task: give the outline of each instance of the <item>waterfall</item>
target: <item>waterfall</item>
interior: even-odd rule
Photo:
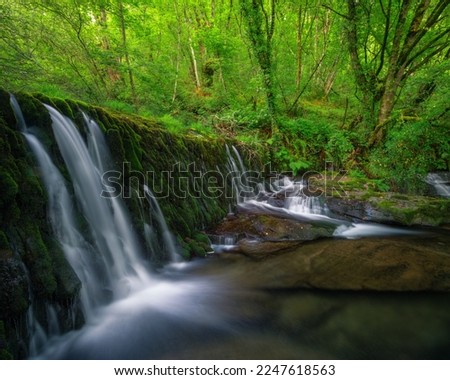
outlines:
[[[275,197],[281,195],[284,199],[284,203],[283,207],[292,212],[298,214],[303,214],[328,215],[328,209],[322,199],[317,196],[310,196],[306,195],[307,185],[304,181],[291,181],[288,177],[284,177],[279,180],[274,182],[271,187],[273,189]]]
[[[130,228],[131,222],[119,197],[102,198],[101,194],[103,189],[101,177],[109,159],[106,145],[102,135],[97,132],[95,123],[88,123],[88,137],[89,149],[74,123],[69,119],[50,106],[46,106],[52,119],[53,132],[73,183],[75,194],[88,224],[90,233],[97,251],[107,265],[103,265],[103,273],[106,277],[106,282],[115,296],[127,294],[127,289],[135,280],[142,281],[146,279],[148,275],[140,257],[140,250],[134,231]]]
[[[83,113],[86,130],[86,142],[74,123],[51,106],[45,105],[52,120],[52,130],[72,183],[66,180],[39,139],[26,124],[18,103],[14,96],[11,96],[11,104],[20,128],[38,163],[43,181],[48,194],[48,213],[54,235],[59,242],[67,260],[74,270],[82,284],[80,299],[85,317],[89,322],[98,307],[124,297],[136,290],[141,289],[151,282],[149,271],[143,259],[141,248],[136,235],[131,226],[131,219],[120,197],[108,198],[101,197],[102,188],[101,175],[111,167],[111,157],[103,135],[97,123]],[[27,319],[31,334],[30,345],[32,355],[42,346],[49,336],[60,334],[57,322],[57,311],[50,305],[46,305],[47,323],[47,333],[36,320],[32,306],[29,308]],[[166,248],[174,258],[176,253],[175,244],[156,200],[150,190],[146,186],[146,196],[152,207]]]
[[[17,100],[14,95],[10,94],[10,104],[12,108],[17,122],[17,126],[18,128],[21,132],[25,131],[27,127],[26,124],[24,117],[19,104]]]
[[[233,190],[236,195],[236,201],[241,209],[250,209],[254,211],[258,209],[265,209],[266,211],[283,213],[291,215],[316,217],[327,216],[329,212],[327,206],[321,197],[306,195],[307,185],[304,181],[295,181],[285,176],[275,178],[266,186],[260,182],[255,184],[253,189],[246,169],[238,150],[233,145],[231,149],[227,146],[226,147],[228,158],[228,166],[230,171],[233,175]],[[264,189],[268,187],[268,192]]]
[[[238,204],[247,201],[247,200],[255,198],[255,193],[252,187],[248,177],[248,172],[245,167],[242,158],[236,148],[233,145],[231,151],[227,144],[226,149],[228,160],[228,170],[232,177],[232,190],[235,195],[237,205]]]
[[[426,178],[425,181],[429,184],[434,187],[436,194],[442,197],[450,198],[450,173],[446,172],[448,173],[429,173]]]
[[[164,244],[165,251],[169,254],[170,261],[174,262],[178,261],[180,256],[178,255],[174,238],[171,232],[168,227],[163,214],[158,203],[156,198],[147,185],[144,185],[145,196],[151,208],[152,212],[152,216],[156,219],[157,225],[162,236]],[[146,224],[146,233],[150,236],[154,235],[150,225]]]

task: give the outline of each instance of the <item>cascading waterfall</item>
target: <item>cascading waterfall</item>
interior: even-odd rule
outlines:
[[[100,286],[103,282],[100,266],[106,266],[106,263],[98,263],[102,258],[96,257],[94,249],[91,244],[86,241],[75,222],[74,207],[71,197],[67,189],[65,181],[61,174],[54,164],[42,145],[36,137],[29,133],[23,133],[34,154],[38,162],[41,169],[41,174],[48,194],[49,210],[49,216],[53,231],[61,246],[66,258],[74,270],[83,285],[80,295],[85,315],[89,316],[93,308],[98,305],[103,297],[103,292]]]
[[[287,266],[279,265],[288,254],[273,258],[278,265],[268,260],[249,260],[242,256],[232,255],[165,266],[150,274],[136,233],[130,227],[130,219],[120,198],[101,198],[101,174],[111,168],[111,158],[100,128],[88,115],[83,115],[86,131],[81,134],[75,124],[51,107],[47,107],[53,121],[53,132],[67,169],[59,169],[62,163],[53,159],[40,136],[44,132],[27,126],[15,104],[18,124],[36,159],[48,196],[48,214],[55,236],[82,283],[80,297],[87,323],[79,329],[63,335],[58,323],[59,305],[35,299],[28,311],[26,321],[29,334],[29,355],[35,359],[185,359],[270,356],[280,359],[306,357],[312,352],[316,355],[355,356],[353,341],[343,354],[340,342],[334,342],[332,350],[321,342],[328,342],[330,335],[330,317],[337,330],[341,331],[343,321],[348,320],[346,312],[361,304],[361,328],[366,329],[368,308],[381,297],[372,312],[381,309],[379,316],[385,316],[385,293],[369,298],[367,303],[362,303],[362,296],[357,295],[355,304],[351,304],[352,294],[330,300],[325,309],[323,291],[316,297],[313,291],[276,291],[277,298],[271,289],[293,289],[289,282],[298,275],[287,270],[287,285],[282,282]],[[244,176],[245,168],[237,150],[229,147],[229,167],[240,180],[233,183],[237,187],[241,185],[243,192],[235,198],[239,208],[299,219],[312,225],[316,223],[335,227],[335,236],[349,238],[403,233],[390,227],[363,223],[355,224],[331,218],[322,199],[307,196],[306,184],[284,177],[270,183],[255,184],[254,189],[244,188],[255,179]],[[164,250],[166,255],[175,253],[176,247],[156,199],[149,187],[144,185],[144,191],[138,199],[141,203],[140,215],[144,225],[147,246],[155,255]],[[238,248],[245,232],[212,237],[211,242],[224,252]],[[375,359],[383,341],[376,341],[381,334],[376,314],[370,323],[377,328],[359,346],[362,358],[366,358],[368,346],[375,345]],[[400,309],[399,315],[412,315],[411,333],[437,313],[433,310],[423,318],[413,319],[419,314],[415,305],[410,309]],[[325,320],[325,324],[308,329],[309,315],[305,317],[303,305]],[[393,320],[399,327],[399,341],[403,342],[405,317]],[[66,307],[67,320],[76,315],[71,309],[79,304],[78,299]],[[351,318],[347,331],[354,333],[356,318]],[[343,301],[345,307],[342,315],[336,305]],[[428,293],[424,302],[427,311],[430,306]],[[404,298],[395,296],[393,307]],[[307,327],[299,332],[297,321]],[[449,325],[437,317],[437,325]],[[398,351],[404,357],[404,346],[400,345]],[[393,325],[388,317],[386,324],[388,329]],[[442,352],[445,356],[448,352],[446,342]],[[428,335],[424,338],[425,346],[430,340]],[[16,331],[21,332],[25,326],[19,326]],[[418,357],[413,349],[411,358]],[[440,297],[438,306],[445,304]],[[230,212],[229,219],[237,218]]]
[[[335,228],[333,236],[342,238],[353,239],[370,236],[408,235],[417,234],[415,231],[372,223],[354,223],[334,218],[330,213],[325,200],[321,197],[308,195],[307,183],[303,181],[294,181],[287,177],[277,178],[268,184],[258,183],[253,192],[253,196],[238,196],[244,193],[249,194],[250,182],[245,174],[246,170],[238,150],[232,146],[232,153],[227,146],[228,159],[230,170],[236,173],[234,177],[242,180],[232,182],[238,195],[236,199],[239,210],[276,215],[313,223],[317,223]],[[216,245],[217,252],[230,249],[234,246],[232,245],[220,243]]]
[[[105,263],[102,268],[106,277],[106,283],[115,297],[127,294],[126,288],[135,280],[144,281],[148,278],[148,273],[140,257],[140,249],[133,231],[130,227],[131,222],[119,197],[102,198],[100,195],[103,189],[101,177],[106,166],[105,162],[109,157],[102,157],[100,153],[107,153],[106,145],[102,138],[96,130],[94,123],[88,123],[88,141],[92,155],[74,123],[50,106],[46,106],[53,121],[52,125],[54,134],[60,151],[72,180],[76,196],[88,224],[97,251],[101,256]]]
[[[76,125],[69,119],[50,106],[46,106],[52,120],[52,130],[71,179],[73,188],[73,195],[69,185],[32,129],[28,129],[17,100],[11,94],[11,104],[16,116],[18,125],[33,153],[39,165],[43,181],[47,191],[49,207],[48,213],[54,234],[59,242],[67,260],[74,270],[81,282],[80,299],[85,317],[88,321],[95,317],[100,306],[125,297],[148,286],[152,281],[149,269],[143,259],[142,251],[135,233],[131,227],[131,220],[120,197],[101,197],[103,186],[101,179],[102,174],[111,168],[111,159],[108,147],[99,126],[85,114],[83,114],[86,130],[86,143],[83,139]],[[60,334],[57,313],[53,306],[46,305],[47,330],[43,328],[36,319],[34,309],[30,306],[27,316],[27,322],[30,338],[29,351],[32,356],[37,355],[49,338]],[[176,255],[175,243],[156,200],[149,188],[145,185],[145,195],[157,220],[164,244],[174,261]]]
[[[294,181],[286,177],[277,178],[268,184],[269,191],[266,191],[263,183],[255,181],[250,181],[247,171],[238,150],[233,145],[231,149],[227,146],[228,163],[229,169],[233,174],[233,190],[236,195],[236,202],[241,209],[264,209],[274,212],[287,213],[291,215],[303,216],[307,218],[317,219],[328,215],[328,209],[326,205],[320,197],[308,196],[304,193],[307,186],[304,181]]]

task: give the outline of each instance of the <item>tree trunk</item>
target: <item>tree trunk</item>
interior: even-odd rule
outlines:
[[[194,48],[193,49],[192,40],[190,36],[189,39],[189,47],[191,55],[192,68],[194,76],[196,88],[196,92],[199,93],[201,92],[201,85],[200,78],[198,70],[198,66]]]
[[[131,67],[128,50],[127,46],[126,29],[125,23],[124,14],[123,4],[121,0],[118,0],[118,11],[120,23],[122,40],[122,45],[124,52],[125,59],[130,85],[132,100],[135,107],[137,107],[137,98],[136,93],[133,73]]]
[[[302,28],[303,30],[302,25],[303,24],[302,19],[302,7],[300,4],[298,9],[297,26],[297,61],[296,84],[296,91],[297,95],[300,91],[300,88],[302,76],[302,67],[303,63],[302,61],[303,57],[302,38],[302,33],[303,35]]]
[[[248,33],[251,44],[263,76],[263,83],[266,95],[267,109],[270,117],[273,118],[276,112],[275,95],[273,82],[272,53],[272,42],[275,26],[275,19],[276,5],[275,0],[271,0],[270,5],[270,13],[265,9],[262,1],[254,0],[241,0],[241,8],[247,21]]]

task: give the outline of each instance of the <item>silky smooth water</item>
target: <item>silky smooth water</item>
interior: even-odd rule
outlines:
[[[38,358],[55,359],[331,359],[435,359],[450,358],[450,296],[446,294],[418,293],[382,293],[265,289],[245,286],[246,281],[252,276],[251,268],[259,263],[234,255],[222,256],[168,267],[153,285],[101,309],[96,318],[81,329],[54,340]],[[243,279],[234,274],[242,266],[249,267]]]
[[[81,329],[61,335],[56,311],[50,304],[45,307],[48,324],[45,329],[36,321],[33,308],[29,308],[29,327],[32,331],[30,345],[32,357],[42,359],[315,359],[338,358],[350,359],[450,358],[450,300],[447,294],[411,294],[332,292],[291,289],[267,289],[264,279],[252,278],[253,269],[265,262],[256,262],[242,256],[223,253],[204,260],[197,260],[189,263],[173,262],[156,272],[143,259],[144,253],[125,206],[120,198],[102,198],[102,173],[111,168],[111,159],[105,140],[97,124],[86,115],[84,136],[72,121],[51,107],[47,107],[53,122],[53,132],[70,179],[64,177],[33,130],[28,129],[20,112],[17,117],[19,126],[36,158],[49,198],[49,216],[53,231],[71,265],[82,283],[81,297],[86,323]],[[270,191],[289,193],[292,197],[278,208],[248,188],[249,180],[243,174],[235,188],[246,187],[235,199],[242,209],[288,216],[332,226],[337,237],[360,238],[370,235],[403,234],[406,230],[376,225],[344,222],[327,215],[326,205],[316,199],[306,199],[302,193],[302,184],[284,178]],[[170,256],[177,250],[155,198],[147,186],[144,193],[159,227],[143,226],[149,240],[156,239],[158,231],[163,231],[164,251],[160,254]],[[245,168],[237,150],[228,148],[230,170],[244,172]],[[224,245],[234,245],[234,236],[223,240]],[[12,100],[16,112],[20,111],[19,105]],[[157,244],[148,244],[156,250],[160,248]]]

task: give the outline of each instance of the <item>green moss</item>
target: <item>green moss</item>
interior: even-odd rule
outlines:
[[[210,243],[210,241],[208,237],[205,233],[201,232],[198,232],[193,235],[193,239],[197,241],[198,242],[203,243],[207,245],[211,244]]]
[[[0,250],[7,249],[9,249],[9,242],[7,237],[4,232],[0,230]]]
[[[41,101],[28,94],[20,93],[16,94],[16,98],[21,108],[24,117],[28,127],[39,127],[47,129],[51,126],[51,119],[45,107],[41,102]]]
[[[44,95],[36,94],[34,94],[35,97],[44,103],[49,105],[58,110],[59,112],[73,120],[75,119],[73,109],[77,109],[78,107],[76,103],[68,100],[68,101],[65,100],[60,98],[56,98],[54,97],[50,98]],[[70,105],[69,106],[69,101],[72,104]]]
[[[53,264],[47,248],[43,241],[40,230],[36,224],[27,224],[22,227],[20,232],[23,242],[25,251],[23,254],[23,259],[30,272],[30,278],[33,285],[33,289],[37,292],[38,296],[49,299],[51,298],[57,287],[57,282],[54,275],[53,268]]]
[[[0,360],[9,360],[14,359],[12,355],[9,351],[5,332],[4,323],[4,322],[0,320]]]
[[[207,251],[203,245],[191,239],[186,239],[189,249],[191,256],[202,257],[206,257],[207,253]]]
[[[402,194],[393,194],[392,197],[393,199],[400,200],[407,200],[410,198],[406,195]]]
[[[412,196],[391,194],[389,199],[372,198],[371,203],[374,208],[381,210],[391,215],[397,223],[408,225],[420,224],[425,225],[436,226],[450,222],[450,200],[442,199],[429,198],[421,196]]]
[[[54,293],[54,297],[58,300],[72,300],[77,296],[81,288],[81,282],[70,265],[67,261],[59,245],[56,241],[52,240],[47,243],[49,253],[52,263],[52,269],[56,282],[57,286]]]
[[[19,187],[16,181],[12,177],[10,173],[4,170],[0,169],[0,192],[2,195],[0,201],[0,208],[2,205],[9,204],[13,200],[18,192]]]

